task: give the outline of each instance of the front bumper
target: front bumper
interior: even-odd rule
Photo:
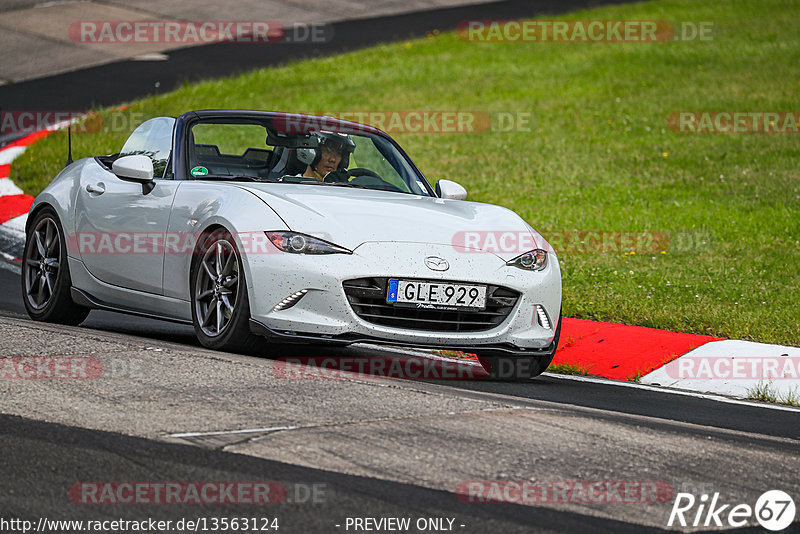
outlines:
[[[381,338],[351,333],[336,335],[319,335],[286,331],[277,331],[270,328],[251,317],[250,322],[250,329],[252,333],[276,342],[314,344],[337,346],[344,346],[356,343],[366,343],[401,346],[412,348],[423,348],[459,351],[470,353],[479,352],[483,355],[491,354],[521,356],[549,356],[555,351],[556,347],[553,340],[546,348],[532,348],[528,349],[502,344],[495,345],[485,344],[475,346],[467,345],[452,345],[430,344],[417,341],[408,343],[392,341]]]
[[[553,253],[549,255],[547,267],[542,271],[530,272],[506,265],[504,260],[491,253],[467,251],[454,246],[413,243],[372,243],[360,245],[352,255],[334,255],[310,256],[279,253],[247,257],[249,269],[248,289],[251,307],[251,329],[257,334],[286,341],[345,344],[365,342],[471,351],[487,351],[517,354],[546,354],[550,352],[561,307],[561,276],[557,258]],[[368,277],[382,277],[457,281],[501,286],[517,291],[520,295],[514,307],[500,324],[488,330],[461,332],[418,330],[375,324],[358,317],[348,300],[343,285],[343,281]],[[431,271],[425,264],[425,258],[432,255],[447,259],[451,268],[443,272]],[[287,297],[304,290],[305,294],[291,307],[276,311],[274,307]],[[552,322],[551,328],[543,328],[536,319],[536,305],[543,307]]]

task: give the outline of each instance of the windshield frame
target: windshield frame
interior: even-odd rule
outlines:
[[[251,123],[260,125],[271,131],[275,131],[274,125],[278,123],[289,124],[301,124],[309,126],[307,130],[300,129],[292,134],[310,133],[317,130],[312,125],[324,125],[326,129],[359,135],[379,137],[390,144],[407,164],[408,168],[423,186],[428,195],[434,198],[438,197],[434,189],[410,157],[394,139],[384,132],[371,126],[327,117],[289,113],[243,110],[199,110],[185,113],[176,118],[173,155],[172,162],[174,180],[197,180],[203,178],[191,176],[188,144],[191,138],[190,133],[193,126],[200,122],[229,123]],[[420,195],[417,193],[407,193],[403,194]],[[261,183],[274,183],[267,180]]]

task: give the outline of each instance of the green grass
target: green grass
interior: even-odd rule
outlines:
[[[632,374],[626,377],[626,381],[637,383],[640,383],[642,377],[647,373],[642,373],[641,369],[636,369]]]
[[[783,404],[793,406],[800,406],[800,395],[798,395],[796,388],[781,396],[777,391],[771,382],[765,382],[761,381],[755,387],[747,389],[748,399],[767,402]]]
[[[800,110],[800,34],[795,23],[800,1],[733,0],[710,2],[668,0],[616,6],[573,13],[573,19],[714,21],[714,38],[711,42],[627,43],[477,43],[461,41],[451,33],[258,71],[223,80],[187,85],[171,93],[132,103],[126,113],[139,113],[141,118],[202,108],[241,108],[296,111],[403,110],[466,110],[532,113],[534,130],[502,133],[395,135],[432,182],[444,177],[466,185],[471,199],[510,207],[552,240],[568,231],[663,232],[671,239],[663,254],[592,254],[561,251],[565,316],[603,320],[727,337],[800,346],[800,181],[798,173],[798,134],[675,134],[667,126],[667,116],[678,110]],[[13,167],[12,176],[28,193],[37,194],[64,163],[64,135],[53,135],[26,152]],[[119,151],[128,131],[74,136],[76,157]]]
[[[564,363],[552,364],[547,368],[547,372],[568,375],[578,375],[585,376],[590,375],[589,367],[580,364]]]

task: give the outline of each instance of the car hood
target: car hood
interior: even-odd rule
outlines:
[[[399,193],[339,187],[295,184],[248,184],[240,186],[263,199],[283,220],[291,230],[318,237],[352,250],[366,242],[410,242],[440,244],[479,249],[495,253],[506,260],[533,248],[549,248],[543,238],[515,213],[503,207],[475,202],[450,200]],[[513,243],[519,243],[528,248],[521,250]]]

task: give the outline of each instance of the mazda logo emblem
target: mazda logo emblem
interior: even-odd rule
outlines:
[[[436,256],[429,256],[425,258],[425,263],[428,268],[432,270],[439,271],[445,271],[449,269],[449,263],[443,258]]]

